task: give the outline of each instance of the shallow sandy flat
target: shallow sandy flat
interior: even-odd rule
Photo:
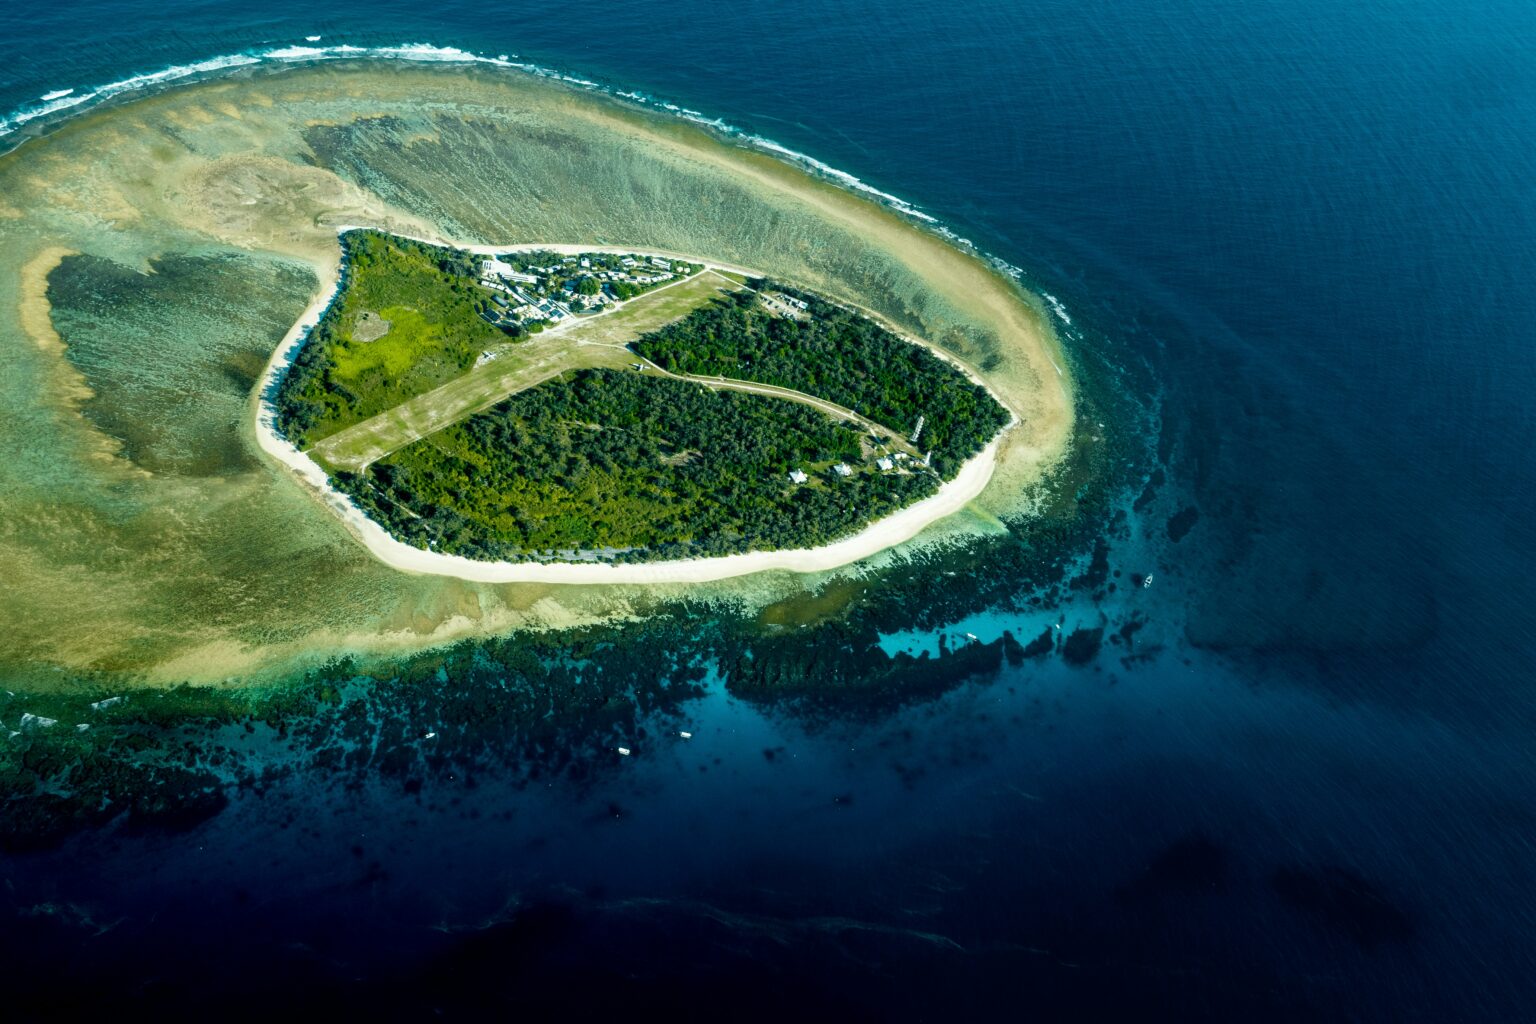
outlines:
[[[1037,488],[1071,445],[1074,398],[1059,346],[1040,308],[1008,277],[909,218],[805,170],[691,124],[507,70],[341,63],[180,86],[80,115],[0,157],[0,192],[13,215],[0,216],[0,450],[0,563],[8,567],[0,614],[13,628],[0,660],[10,679],[128,678],[160,682],[269,679],[336,655],[411,651],[457,638],[631,617],[680,599],[718,599],[749,610],[823,584],[815,570],[906,537],[957,539],[1043,507]],[[251,387],[296,316],[334,278],[338,226],[361,223],[415,237],[586,248],[710,255],[717,264],[794,282],[870,314],[979,375],[1020,421],[999,446],[972,516],[951,516],[920,531],[908,517],[836,555],[757,557],[746,575],[700,584],[728,568],[678,570],[670,584],[644,565],[579,586],[553,585],[578,566],[520,583],[397,569],[356,539],[340,518],[263,449]],[[175,432],[184,469],[138,462],[121,424]],[[239,409],[216,423],[197,419],[204,394]],[[138,347],[116,330],[130,309],[140,318]],[[209,361],[207,340],[217,332],[232,358]]]

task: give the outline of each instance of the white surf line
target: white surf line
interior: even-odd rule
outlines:
[[[24,107],[0,117],[0,139],[7,136],[31,121],[94,101],[105,100],[196,77],[257,65],[287,65],[340,60],[383,60],[435,64],[479,65],[516,71],[592,91],[717,131],[730,139],[768,153],[852,191],[859,192],[903,214],[929,224],[955,241],[970,243],[939,225],[936,219],[905,200],[871,186],[858,177],[770,139],[743,130],[722,120],[639,91],[606,86],[587,78],[501,54],[490,56],[453,47],[420,42],[377,46],[335,45],[290,45],[241,51],[134,75],[77,93],[75,88],[53,90],[42,96],[41,105]],[[307,44],[319,43],[323,36],[312,34],[303,37]]]
[[[933,495],[868,525],[857,534],[821,547],[629,564],[597,563],[488,562],[416,548],[395,538],[334,487],[324,469],[278,433],[271,397],[274,385],[296,356],[312,328],[335,299],[341,287],[340,252],[336,265],[316,268],[324,272],[322,290],[274,350],[255,392],[254,429],[259,448],[292,473],[305,489],[331,511],[377,560],[398,570],[489,583],[626,584],[702,583],[768,571],[818,573],[853,563],[911,539],[928,526],[959,511],[982,493],[995,471],[997,452],[1012,422]],[[653,254],[644,248],[531,244],[498,247],[459,245],[448,240],[413,239],[483,255],[521,251],[592,252]],[[757,274],[723,264],[712,264],[690,255],[654,252],[736,273]],[[339,227],[338,234],[358,227]]]
[[[501,54],[490,56],[425,42],[369,47],[344,44],[321,46],[288,46],[223,55],[184,65],[174,65],[78,92],[73,88],[54,90],[44,95],[40,106],[24,107],[0,117],[0,141],[31,121],[87,104],[162,86],[196,76],[220,73],[253,65],[279,65],[338,60],[385,60],[432,64],[479,65],[518,71],[535,78],[556,81],[634,104],[653,113],[658,112],[719,132],[725,138],[768,154],[850,192],[866,196],[881,205],[921,223],[947,241],[978,256],[1003,273],[1022,282],[1023,270],[983,250],[910,202],[870,185],[856,176],[768,138],[745,131],[723,120],[637,91],[605,86],[583,77]],[[318,43],[322,36],[306,35],[307,43]]]

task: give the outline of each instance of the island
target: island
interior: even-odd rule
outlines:
[[[622,565],[820,549],[843,542],[846,561],[848,539],[903,510],[926,505],[902,525],[908,530],[939,517],[984,484],[988,448],[1015,419],[1008,409],[954,361],[899,335],[862,312],[785,283],[697,258],[599,247],[462,247],[360,227],[340,231],[342,257],[334,292],[274,362],[265,394],[270,429],[323,474],[335,508],[357,513],[395,542],[439,559],[412,559],[411,568],[469,562]]]
[[[657,630],[706,603],[779,622],[779,603],[856,590],[921,620],[958,614],[965,551],[1008,580],[1022,575],[1009,537],[1036,563],[1041,539],[1072,535],[1100,477],[1087,472],[1121,435],[1073,368],[1059,318],[1003,264],[823,166],[618,98],[506,69],[340,59],[315,65],[285,62],[124,96],[32,136],[0,160],[0,332],[7,414],[0,418],[0,554],[13,584],[3,591],[12,632],[0,655],[11,688],[182,686],[283,687],[339,656],[385,666],[429,650],[643,620]],[[417,546],[392,534],[338,487],[315,438],[296,449],[275,423],[275,389],[337,293],[346,227],[364,227],[470,254],[462,283],[478,300],[483,258],[515,263],[521,251],[655,256],[810,290],[863,313],[983,382],[1017,422],[922,497],[821,546],[648,561],[485,560]],[[575,331],[595,331],[715,276],[699,274],[517,337],[473,313],[459,322],[488,343],[449,371],[461,377],[494,344],[510,346],[490,367]],[[361,328],[380,355],[407,323],[376,308],[380,321]],[[852,407],[905,439],[916,426],[807,386],[811,394]],[[660,375],[628,368],[640,355],[599,349],[640,382]],[[915,448],[941,462],[931,413]],[[806,464],[807,479],[829,491],[838,481]],[[514,394],[487,394],[481,413]]]

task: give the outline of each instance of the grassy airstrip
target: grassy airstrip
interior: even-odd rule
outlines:
[[[576,321],[533,336],[530,340],[503,348],[498,357],[441,386],[319,441],[309,454],[330,469],[360,471],[378,459],[444,427],[486,409],[510,395],[572,370],[591,368],[623,369],[637,361],[623,346],[644,333],[682,317],[739,283],[712,271],[705,272],[630,300],[616,311]]]

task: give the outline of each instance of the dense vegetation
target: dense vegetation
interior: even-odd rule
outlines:
[[[519,393],[492,408],[416,441],[357,474],[337,472],[333,481],[394,536],[422,548],[483,559],[590,558],[644,560],[819,546],[929,494],[1006,425],[1008,412],[957,368],[852,310],[761,279],[635,341],[635,351],[674,373],[748,379],[828,399],[908,437],[922,424],[916,447],[932,453],[932,472],[915,464],[878,473],[865,432],[796,402],[736,392],[718,392],[687,382],[594,368]],[[615,283],[697,272],[696,266],[596,254],[568,257],[542,252],[508,254],[505,268],[484,271],[515,282],[514,272],[538,277],[513,289],[477,279],[484,266],[474,255],[370,231],[346,234],[343,285],[273,395],[281,432],[303,448],[460,376],[526,329],[501,330],[490,321],[506,318],[504,292],[551,303],[558,294],[604,301],[619,297]],[[806,483],[791,482],[791,469],[809,473]]]
[[[805,301],[807,316],[801,320],[774,314],[752,292],[739,292],[633,342],[634,350],[671,372],[738,378],[791,388],[835,402],[910,437],[920,415],[925,419],[917,448],[933,451],[933,468],[948,479],[969,456],[983,448],[1009,420],[1009,413],[984,390],[951,365],[922,347],[906,342],[864,316],[804,292],[760,280],[752,285]]]
[[[483,320],[480,314],[489,296],[476,284],[473,256],[372,231],[354,231],[344,235],[344,276],[339,299],[328,308],[280,382],[274,400],[279,430],[301,448],[449,381],[472,368],[481,353],[510,341],[507,334]],[[387,321],[387,332],[371,340],[362,340],[374,332],[358,328]]]
[[[859,462],[862,433],[793,402],[740,393],[712,391],[691,383],[606,370],[586,370],[513,396],[487,412],[448,427],[376,463],[363,475],[337,474],[336,483],[394,535],[416,546],[483,559],[517,559],[540,555],[570,558],[579,550],[624,560],[657,559],[820,545],[932,492],[937,484],[933,475],[861,472],[838,478],[827,467],[838,461]],[[809,484],[794,486],[786,474],[798,466],[812,473]]]

